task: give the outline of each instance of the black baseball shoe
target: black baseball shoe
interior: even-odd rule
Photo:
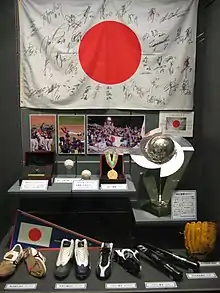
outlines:
[[[56,263],[56,267],[54,272],[54,276],[58,279],[64,279],[69,275],[72,265],[72,260],[74,248],[74,240],[70,240],[64,239],[61,242],[61,244],[59,252]]]
[[[139,259],[139,253],[137,250],[127,249],[120,249],[114,251],[114,260],[119,264],[129,273],[135,276],[139,276],[140,273],[142,268],[141,263]]]
[[[89,254],[87,240],[85,239],[81,240],[77,239],[75,241],[75,260],[76,264],[75,266],[76,274],[76,278],[82,280],[86,279],[89,276],[91,268],[90,269]]]
[[[99,258],[99,261],[96,270],[96,276],[100,279],[106,280],[110,277],[111,273],[112,262],[113,254],[113,243],[105,243],[103,242],[101,246]]]

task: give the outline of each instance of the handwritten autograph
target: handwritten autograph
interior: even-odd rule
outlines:
[[[46,24],[50,24],[54,18],[55,19],[56,19],[61,16],[63,18],[64,18],[62,9],[62,5],[57,3],[53,3],[53,5],[52,9],[47,9],[42,15],[43,23],[44,25]]]
[[[28,98],[32,98],[35,97],[39,98],[45,96],[45,95],[50,97],[51,98],[55,100],[58,100],[60,96],[59,94],[59,90],[61,86],[60,84],[56,83],[53,84],[49,86],[46,86],[38,89],[30,90],[28,94]]]
[[[162,23],[176,17],[178,18],[184,16],[185,14],[189,12],[190,8],[189,6],[187,9],[183,10],[180,9],[182,8],[178,8],[174,11],[168,12],[160,19],[160,23]]]

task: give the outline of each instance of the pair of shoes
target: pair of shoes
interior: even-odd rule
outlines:
[[[20,244],[16,244],[12,249],[5,254],[1,263],[0,264],[0,278],[6,278],[12,275],[16,270],[18,265],[21,263],[22,259],[24,259],[27,268],[29,273],[30,274],[35,277],[40,278],[44,277],[46,274],[46,258],[39,252],[35,249],[30,247],[24,250]]]
[[[139,259],[139,253],[135,248],[134,250],[130,249],[120,249],[114,251],[114,261],[116,262],[123,267],[126,271],[134,276],[139,276],[142,269],[142,267],[141,263]]]
[[[104,241],[101,245],[98,264],[96,270],[96,274],[97,278],[101,279],[106,280],[110,277],[112,269],[113,250],[113,243],[104,243]]]
[[[75,270],[76,278],[82,280],[86,279],[89,276],[91,268],[90,267],[89,256],[87,240],[85,239],[82,240],[76,239],[74,244],[74,240],[62,239],[61,244],[58,256],[56,263],[56,267],[54,272],[54,276],[58,279],[64,279],[68,276],[70,272],[72,267],[73,256],[74,254],[75,262]]]

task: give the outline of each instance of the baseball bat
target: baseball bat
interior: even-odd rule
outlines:
[[[175,281],[181,281],[183,277],[183,273],[177,269],[173,266],[169,264],[166,260],[162,259],[155,253],[150,249],[142,245],[138,245],[137,248],[137,249],[139,252],[141,258],[148,261],[157,269],[167,275],[167,276]]]
[[[183,267],[185,269],[189,269],[197,273],[200,271],[200,264],[196,261],[190,260],[182,256],[180,256],[167,250],[153,246],[153,245],[146,243],[143,245],[154,251],[164,255],[167,259],[169,259],[174,262],[177,266]]]

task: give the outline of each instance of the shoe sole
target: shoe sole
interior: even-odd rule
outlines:
[[[81,280],[85,280],[90,274],[91,272],[90,268],[86,274],[80,274],[76,272],[76,274],[75,274],[77,279]]]

